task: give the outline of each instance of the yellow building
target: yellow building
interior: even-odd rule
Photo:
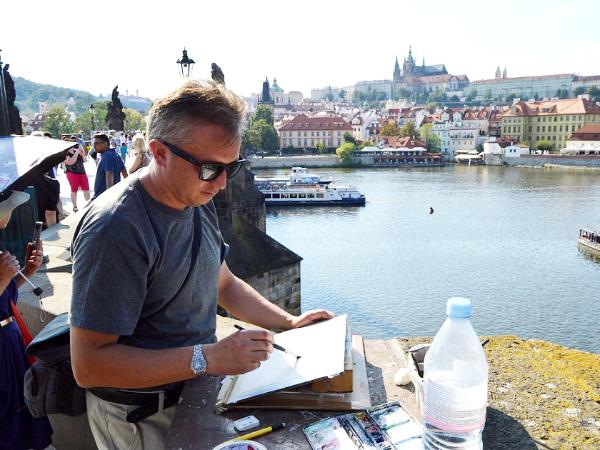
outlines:
[[[600,106],[585,98],[570,99],[543,101],[518,102],[512,105],[510,109],[503,113],[501,121],[501,136],[510,139],[529,142],[532,149],[538,141],[550,141],[556,150],[562,149],[573,132],[588,124],[600,124]]]

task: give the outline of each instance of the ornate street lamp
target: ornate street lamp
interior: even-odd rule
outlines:
[[[92,134],[94,133],[95,129],[95,117],[94,112],[95,114],[95,108],[93,104],[90,104],[89,108],[90,114],[91,112],[92,130]]]
[[[3,64],[0,57],[0,136],[10,136],[10,120],[8,110],[8,101],[5,88],[4,74],[3,69]]]
[[[184,47],[181,59],[177,59],[177,63],[180,67],[180,70],[181,76],[185,77],[189,77],[192,71],[192,65],[196,63],[195,62],[194,60],[188,57],[187,51]]]

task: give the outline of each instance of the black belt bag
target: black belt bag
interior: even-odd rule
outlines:
[[[165,391],[153,392],[135,392],[119,390],[95,389],[89,389],[87,390],[100,399],[107,401],[124,405],[134,405],[139,407],[128,413],[126,417],[127,422],[135,423],[145,419],[155,414],[160,411],[175,405],[179,400],[183,384],[181,384],[174,388]]]

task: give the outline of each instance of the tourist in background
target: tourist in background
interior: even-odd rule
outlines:
[[[123,162],[124,163],[126,162],[127,152],[127,143],[123,140],[120,145],[120,155]]]
[[[94,190],[94,199],[111,187],[119,182],[122,175],[125,179],[128,175],[122,160],[112,147],[109,146],[110,139],[105,133],[95,134],[93,141],[95,150],[100,156],[100,161],[97,168]]]
[[[2,450],[44,449],[51,444],[52,430],[47,418],[33,418],[24,402],[24,376],[29,364],[24,351],[24,341],[16,317],[16,304],[18,296],[18,288],[25,284],[25,279],[18,274],[19,263],[13,255],[3,250],[0,255],[0,446]],[[14,209],[28,200],[30,196],[24,192],[6,191],[0,194],[0,229],[6,228]],[[28,243],[26,254],[26,262],[22,273],[30,278],[41,266],[43,253],[41,245],[35,250],[33,243]]]
[[[71,198],[74,212],[78,212],[77,199],[78,190],[81,189],[86,201],[90,201],[89,183],[84,164],[87,160],[83,147],[79,143],[69,150],[68,156],[65,160],[65,173],[71,189]]]
[[[146,146],[144,137],[140,132],[134,136],[132,141],[134,156],[135,158],[133,163],[129,170],[129,175],[148,165],[150,161],[150,155]]]

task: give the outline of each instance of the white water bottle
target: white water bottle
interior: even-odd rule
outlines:
[[[425,357],[424,372],[424,390],[423,407],[424,431],[423,440],[425,449],[482,449],[482,433],[485,423],[487,402],[488,366],[482,346],[470,322],[471,312],[471,302],[467,299],[455,297],[447,300],[447,318],[435,337]]]

